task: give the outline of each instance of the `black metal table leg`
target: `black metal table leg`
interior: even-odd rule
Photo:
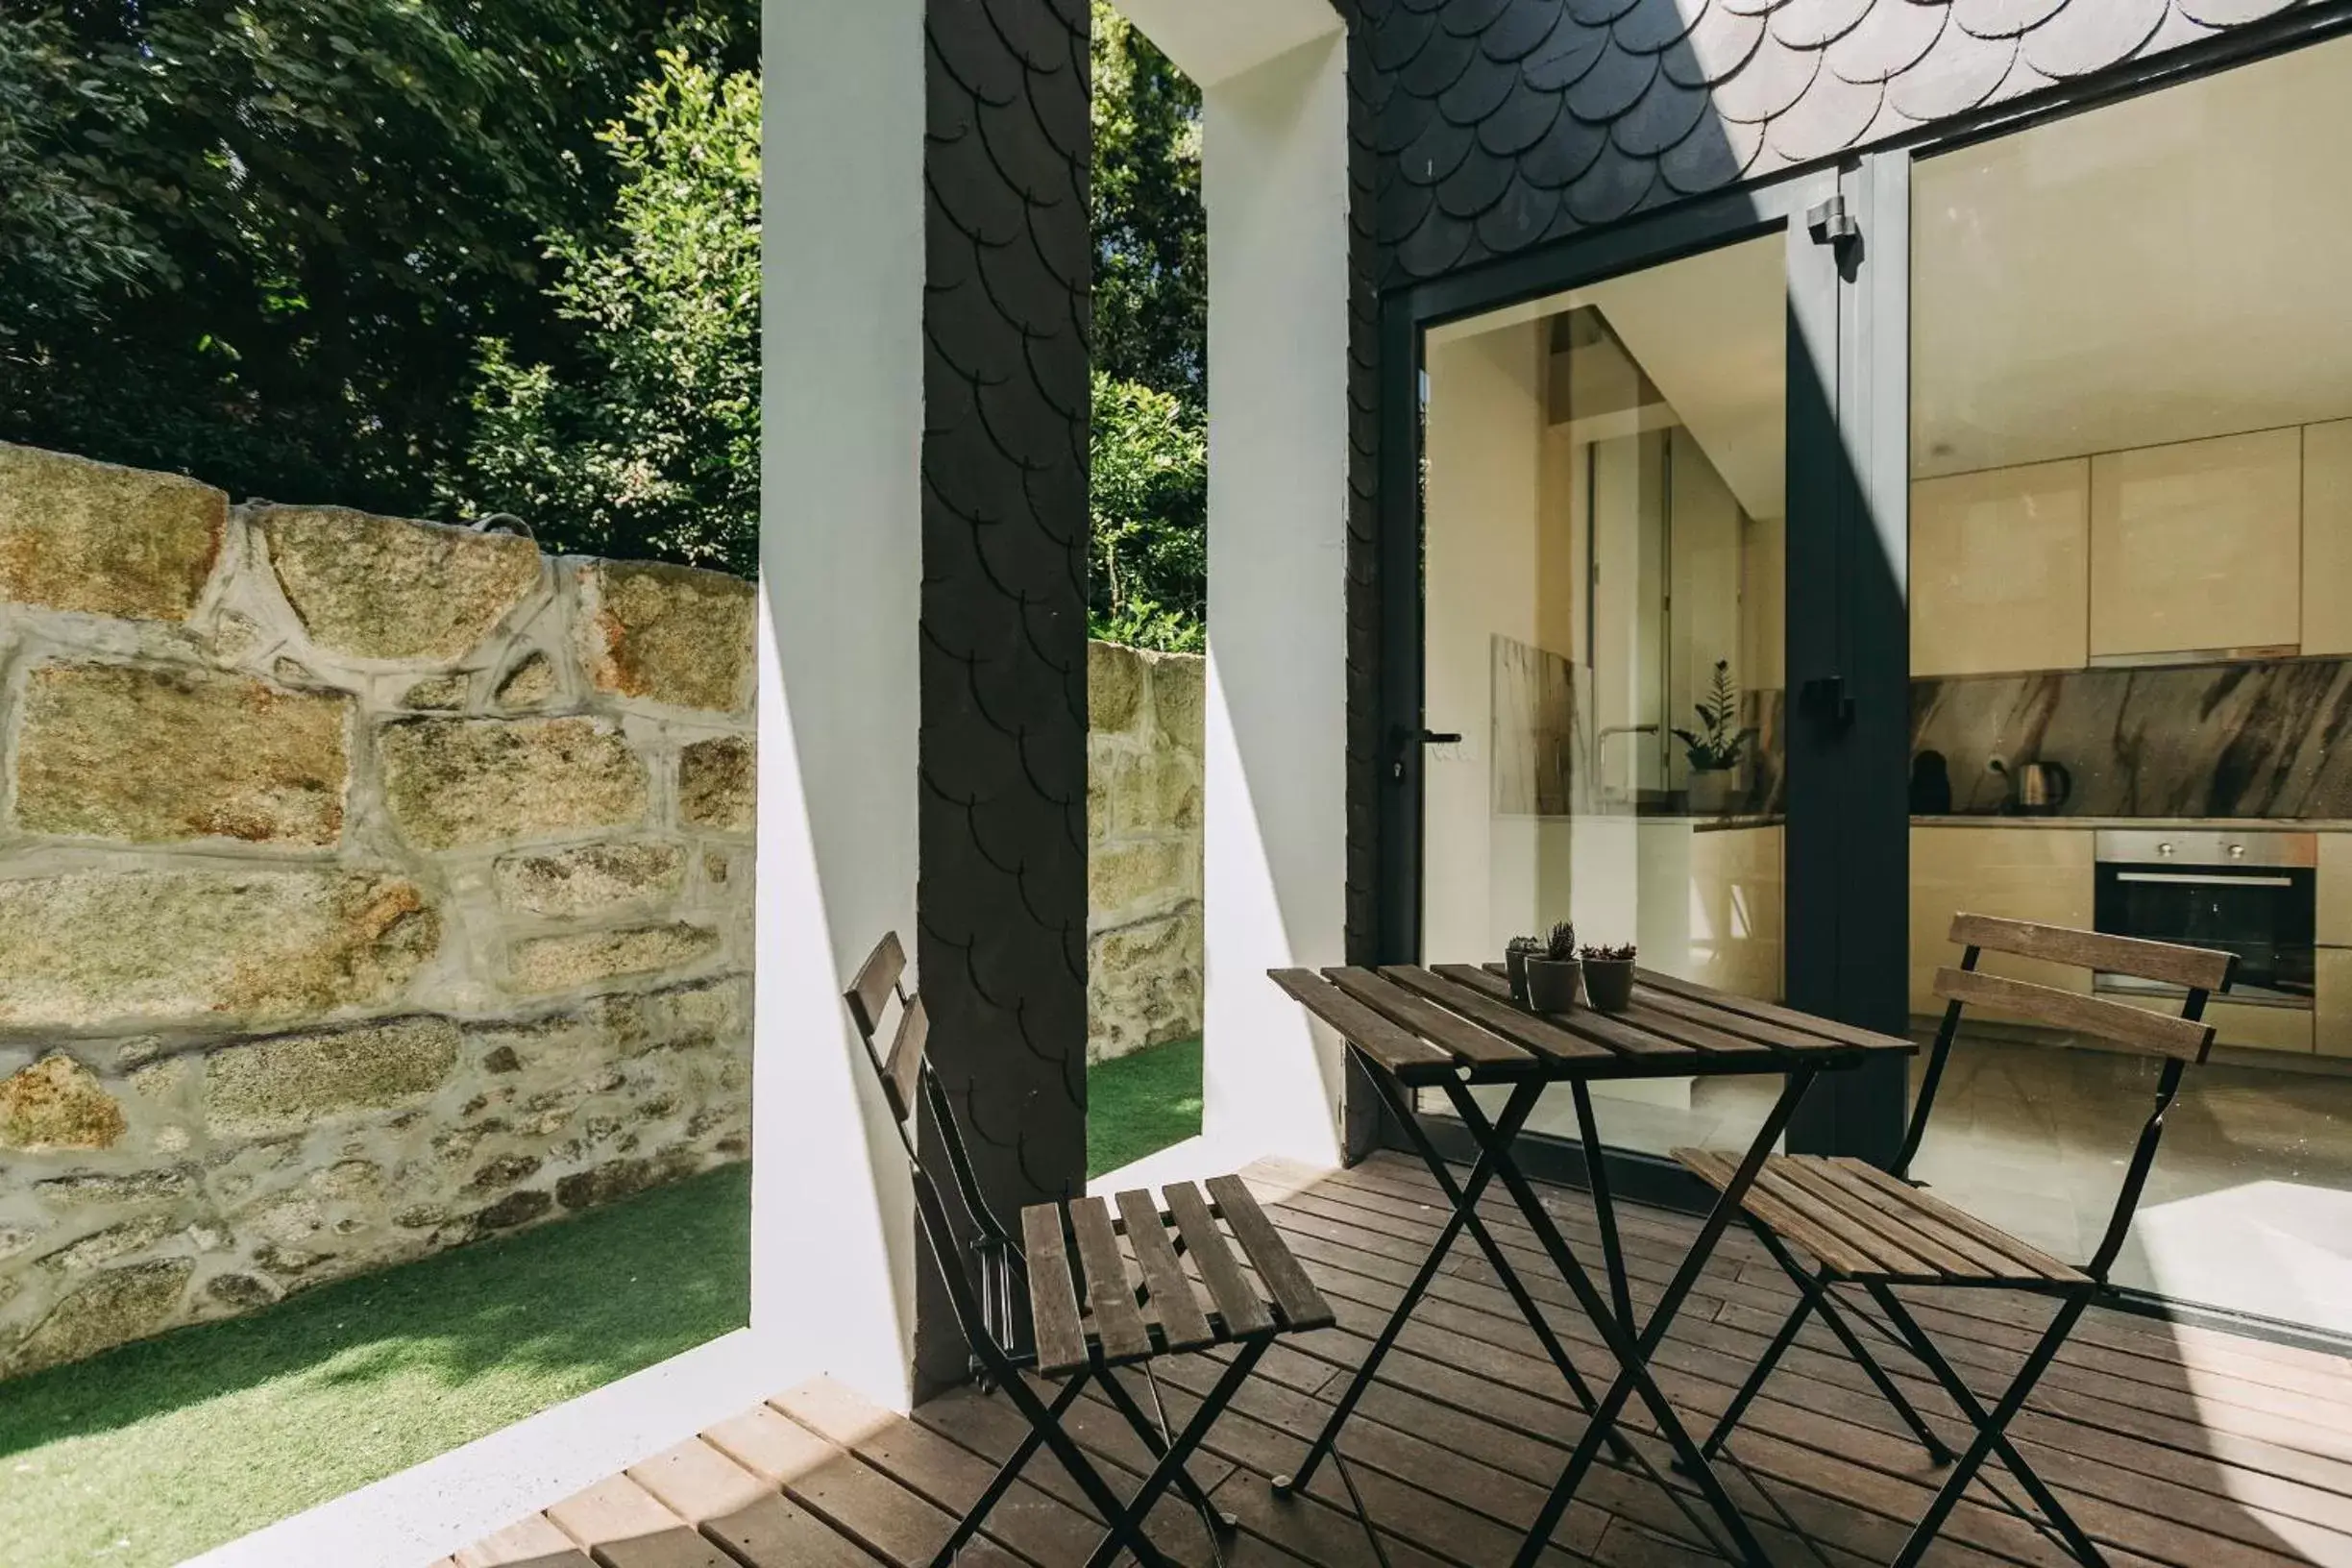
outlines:
[[[1769,1568],[1769,1562],[1748,1524],[1650,1376],[1646,1365],[1698,1280],[1818,1069],[1808,1065],[1795,1067],[1729,1184],[1720,1192],[1689,1252],[1634,1342],[1613,1330],[1591,1284],[1575,1264],[1517,1166],[1505,1156],[1497,1160],[1504,1180],[1550,1249],[1556,1247],[1556,1261],[1574,1272],[1571,1281],[1592,1315],[1622,1370],[1600,1404],[1528,1536],[1514,1568],[1535,1568],[1551,1534],[1629,1399],[1639,1392],[1682,1464],[1721,1518],[1742,1556],[1751,1563]]]
[[[1482,1156],[1474,1167],[1456,1209],[1405,1294],[1295,1473],[1271,1479],[1277,1496],[1302,1491],[1335,1442],[1336,1436],[1437,1271],[1458,1235],[1474,1220],[1475,1204],[1494,1176],[1493,1161]],[[1506,1107],[1503,1119],[1514,1133],[1531,1112],[1543,1087],[1539,1081],[1517,1086]]]
[[[1625,1265],[1604,1156],[1588,1083],[1580,1079],[1572,1081],[1571,1086],[1582,1141],[1588,1186],[1595,1207],[1605,1262],[1618,1317],[1629,1335],[1636,1330],[1629,1279]]]

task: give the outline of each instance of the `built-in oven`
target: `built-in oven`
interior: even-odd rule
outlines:
[[[2100,830],[2096,835],[2095,927],[2102,933],[2231,951],[2242,960],[2229,995],[2233,1001],[2309,1010],[2314,998],[2316,835],[2300,831]],[[2108,992],[2179,993],[2179,988],[2100,972],[2094,989]]]

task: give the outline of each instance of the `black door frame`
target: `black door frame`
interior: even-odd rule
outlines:
[[[1790,913],[1784,919],[1792,999],[1808,1010],[1883,1027],[1890,1020],[1838,990],[1845,976],[1869,974],[1887,921],[1842,917],[1845,889],[1880,891],[1888,885],[1886,843],[1850,847],[1851,812],[1868,788],[1827,785],[1857,771],[1841,759],[1859,743],[1881,750],[1890,732],[1898,759],[1875,792],[1889,796],[1859,821],[1895,821],[1891,872],[1898,911],[1906,896],[1907,647],[1847,646],[1884,633],[1886,614],[1849,615],[1836,600],[1867,574],[1833,567],[1851,553],[1862,498],[1880,494],[1846,459],[1856,411],[1840,404],[1869,389],[1872,367],[1849,362],[1874,334],[1863,330],[1860,281],[1907,264],[1899,234],[1869,250],[1807,220],[1824,203],[1842,199],[1850,217],[1885,176],[1868,159],[1844,171],[1818,169],[1587,233],[1496,264],[1395,291],[1382,302],[1380,541],[1384,640],[1381,728],[1392,747],[1382,759],[1379,958],[1384,962],[1420,962],[1423,772],[1417,738],[1426,726],[1423,633],[1422,390],[1427,330],[1776,233],[1786,235],[1790,349],[1788,515],[1790,519],[1787,684],[1892,662],[1899,700],[1870,723],[1805,720],[1791,707],[1790,802],[1798,797],[1797,735],[1817,728],[1801,783],[1824,800],[1801,820],[1792,811],[1783,854]],[[1791,1147],[1826,1152],[1892,1151],[1900,1136],[1904,1090],[1899,1063],[1892,1077],[1833,1097],[1817,1091],[1790,1134]],[[1609,1147],[1608,1175],[1618,1191],[1640,1200],[1701,1209],[1713,1194],[1668,1159]],[[1583,1186],[1587,1152],[1573,1139],[1526,1138],[1522,1162],[1536,1175]],[[1449,1158],[1474,1158],[1468,1134],[1440,1120],[1429,1129]],[[1794,891],[1801,886],[1812,927],[1799,988]],[[1902,920],[1897,917],[1894,1004],[1905,1008]],[[1384,1109],[1377,1141],[1405,1148],[1404,1135]],[[1908,637],[1899,576],[1894,585],[1896,636]],[[1870,949],[1850,956],[1840,943],[1849,930]],[[1867,860],[1878,874],[1856,878],[1849,862]],[[1799,518],[1808,518],[1806,554],[1798,551]],[[1895,451],[1898,501],[1907,453]],[[1899,441],[1907,434],[1907,416],[1890,423]]]

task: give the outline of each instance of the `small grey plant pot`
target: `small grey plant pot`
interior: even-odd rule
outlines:
[[[1517,1006],[1526,1007],[1530,1005],[1529,996],[1528,963],[1531,955],[1526,949],[1512,948],[1507,950],[1505,957],[1507,979],[1512,999]]]
[[[1527,961],[1528,1005],[1537,1013],[1566,1013],[1578,1007],[1582,967],[1580,960],[1559,961],[1531,956]]]
[[[1604,1013],[1621,1013],[1629,1006],[1635,966],[1633,960],[1609,960],[1584,959],[1583,964],[1588,999],[1593,1008]]]
[[[1686,796],[1690,811],[1694,816],[1721,816],[1732,814],[1741,802],[1743,792],[1738,772],[1734,770],[1703,770],[1692,772],[1688,777]]]

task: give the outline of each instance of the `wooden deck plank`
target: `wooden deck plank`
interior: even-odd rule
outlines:
[[[578,1551],[572,1539],[543,1516],[535,1513],[453,1555],[458,1568],[595,1568],[590,1559]]]
[[[548,1507],[546,1516],[604,1568],[734,1568],[732,1560],[638,1483],[625,1475],[612,1477]]]

